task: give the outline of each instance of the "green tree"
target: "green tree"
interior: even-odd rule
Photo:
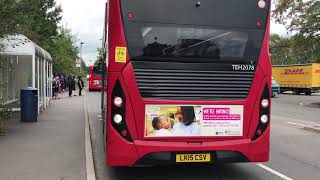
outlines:
[[[287,29],[295,35],[291,38],[293,41],[291,48],[295,57],[295,59],[299,59],[299,61],[304,63],[309,62],[320,62],[320,0],[277,0],[275,3],[275,9],[273,12],[273,16],[277,22],[286,25]]]
[[[296,32],[302,35],[315,38],[319,38],[320,34],[320,0],[278,0],[274,3],[276,8],[273,12],[273,16],[277,22],[287,25],[288,30]]]
[[[79,68],[75,68],[75,61],[78,57],[79,49],[76,45],[76,37],[72,34],[70,29],[65,28],[61,28],[60,33],[53,41],[52,48],[51,46],[52,51],[53,63],[53,72],[56,73],[71,74],[79,74]]]
[[[8,130],[8,126],[7,122],[10,117],[11,117],[12,113],[12,108],[7,104],[5,103],[8,101],[7,80],[4,80],[5,77],[2,77],[0,83],[0,136],[6,135]],[[7,63],[6,57],[2,55],[0,55],[0,71],[1,73],[7,69],[6,63]]]
[[[17,13],[17,2],[14,0],[1,0],[0,3],[0,20],[1,18],[0,25],[0,38],[2,38],[6,35],[16,31],[18,27],[17,21],[18,23],[19,21],[19,14],[18,12],[16,16],[15,13],[16,11]]]
[[[98,52],[97,58],[94,64],[96,65],[101,64],[104,62],[104,56],[105,58],[104,53],[104,49],[102,48],[97,48],[97,52]]]
[[[79,74],[79,69],[75,68],[75,60],[78,56],[78,49],[76,45],[76,38],[71,33],[71,31],[58,25],[62,18],[62,7],[56,5],[56,0],[0,0],[0,38],[8,38],[7,35],[18,34],[23,34],[49,52],[53,59],[53,68],[55,73],[66,73]],[[0,52],[3,48],[3,44],[0,44]],[[85,73],[85,68],[83,68]]]
[[[62,18],[61,12],[62,14],[62,8],[59,6],[57,6],[55,0],[20,0],[18,4],[20,11],[21,15],[21,19],[24,23],[19,26],[19,33],[25,34],[29,38],[36,43],[48,51],[50,51],[52,47],[51,45],[54,39],[58,34],[58,24]]]
[[[61,7],[56,5],[55,0],[1,0],[0,3],[0,39],[7,35],[16,34],[20,33],[26,35],[30,39],[45,49],[50,51],[51,45],[54,37],[58,35],[58,24],[62,17],[61,15],[62,11]]]
[[[317,62],[318,58],[317,54],[318,48],[317,46],[314,46],[315,43],[313,39],[305,37],[300,35],[296,35],[288,37],[282,37],[276,34],[272,34],[270,37],[270,54],[272,61],[273,64],[302,64],[306,63]]]
[[[272,62],[272,64],[276,65],[279,64],[288,64],[292,63],[292,59],[291,54],[292,53],[291,44],[290,40],[288,38],[284,38],[282,37],[277,34],[271,34],[270,39],[270,55]]]
[[[17,2],[13,0],[0,0],[0,39],[7,37],[5,36],[16,32],[17,32],[19,21],[19,15],[15,15],[15,12],[19,12],[17,10]],[[0,52],[3,50],[4,46],[5,45],[0,42]]]

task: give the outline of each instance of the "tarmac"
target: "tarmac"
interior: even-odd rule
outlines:
[[[9,121],[9,130],[7,136],[0,136],[0,180],[86,180],[85,133],[85,101],[83,97],[75,96],[70,98],[64,93],[60,99],[52,100],[49,107],[38,116],[38,122],[32,123],[25,123],[20,121],[20,113],[16,113]]]

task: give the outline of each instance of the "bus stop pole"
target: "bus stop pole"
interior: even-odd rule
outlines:
[[[84,43],[85,42],[80,42],[80,65],[79,72],[81,76],[82,64],[82,46]]]

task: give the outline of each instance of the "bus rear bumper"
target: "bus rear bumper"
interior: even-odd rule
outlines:
[[[210,153],[212,158],[210,164],[215,163],[255,162],[265,162],[269,160],[269,137],[270,133],[269,128],[261,137],[254,141],[250,139],[219,141],[196,143],[178,142],[174,142],[135,140],[134,143],[129,143],[121,138],[114,140],[112,144],[109,144],[107,155],[107,164],[110,166],[133,166],[156,165],[176,164],[175,159],[175,154],[180,153]]]
[[[89,90],[101,90],[103,88],[102,85],[89,85]]]

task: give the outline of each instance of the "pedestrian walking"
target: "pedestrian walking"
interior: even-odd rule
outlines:
[[[67,87],[67,78],[65,77],[63,77],[64,87],[63,86],[63,90],[64,92]]]
[[[66,85],[65,84],[64,77],[62,74],[59,79],[61,84],[61,91],[64,91]]]
[[[56,98],[56,81],[53,75],[51,81],[52,79],[52,96],[55,100]]]
[[[58,75],[55,79],[55,100],[56,98],[60,99],[60,95],[62,91],[61,83],[59,78]]]
[[[81,75],[80,77],[79,75],[78,80],[78,82],[77,82],[79,89],[79,96],[82,96],[81,92],[82,94],[82,91],[83,87],[84,89],[84,82]]]
[[[76,76],[72,76],[73,81],[74,85],[72,90],[75,91],[76,91],[76,87],[77,81]],[[77,92],[74,92],[74,96],[77,96],[76,93]]]
[[[67,81],[69,93],[69,97],[72,97],[72,92],[75,88],[75,81],[73,76],[69,76],[68,79],[68,83]]]

